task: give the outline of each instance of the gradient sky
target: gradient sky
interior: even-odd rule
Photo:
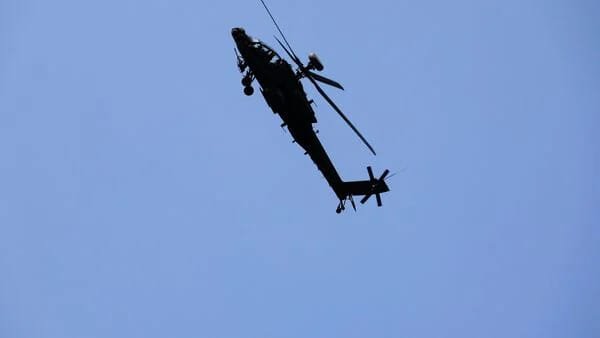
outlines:
[[[335,196],[310,160],[291,140],[260,95],[243,96],[229,29],[237,25],[275,47],[275,29],[258,1],[0,0],[0,338],[127,337],[285,338],[378,337],[600,337],[600,141],[597,130],[600,125],[600,7],[598,1],[391,1],[268,1],[294,48],[301,56],[316,50],[325,66],[324,74],[341,82],[347,91],[327,90],[379,152],[374,158],[307,82],[305,87],[316,100],[319,135],[344,179],[366,179],[366,165],[372,165],[378,175],[386,168],[399,173],[389,181],[392,191],[384,195],[382,209],[373,202],[337,216]]]

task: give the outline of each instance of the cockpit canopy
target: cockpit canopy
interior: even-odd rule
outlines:
[[[281,57],[269,46],[263,42],[255,39],[253,42],[254,46],[259,49],[263,53],[269,57],[269,62],[272,63],[276,63],[280,61]]]
[[[278,63],[282,60],[280,56],[269,46],[263,42],[248,35],[246,33],[244,29],[240,27],[236,27],[232,29],[231,33],[239,49],[244,55],[244,51],[250,49],[254,49],[258,54],[267,59],[271,63]]]

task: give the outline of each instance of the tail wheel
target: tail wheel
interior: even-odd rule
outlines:
[[[336,213],[340,214],[341,212],[345,210],[345,208],[344,201],[340,200],[340,202],[337,207],[336,209]]]
[[[254,93],[254,90],[252,86],[245,86],[243,91],[245,95],[250,96]]]

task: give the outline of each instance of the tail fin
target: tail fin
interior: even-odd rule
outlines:
[[[369,165],[367,169],[369,176],[369,180],[355,181],[343,182],[342,185],[345,195],[350,197],[360,195],[365,195],[360,201],[362,205],[373,195],[375,195],[378,207],[382,207],[382,203],[380,194],[390,190],[385,181],[386,176],[389,174],[389,170],[386,169],[379,178],[375,178],[372,169]]]

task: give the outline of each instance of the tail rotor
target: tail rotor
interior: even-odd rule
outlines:
[[[382,206],[382,202],[380,194],[389,190],[386,183],[385,184],[385,179],[389,173],[389,170],[386,169],[378,179],[375,178],[372,171],[372,168],[368,165],[367,169],[369,176],[369,180],[371,185],[371,189],[360,201],[361,205],[362,204],[366,203],[369,198],[373,195],[375,195],[378,208]]]

